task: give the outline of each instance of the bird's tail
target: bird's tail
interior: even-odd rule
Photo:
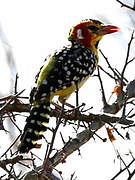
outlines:
[[[26,120],[26,124],[24,128],[24,131],[21,137],[19,146],[18,147],[19,152],[22,153],[26,153],[33,148],[39,148],[42,146],[39,144],[37,144],[37,141],[42,138],[44,130],[45,132],[47,128],[46,125],[49,121],[50,113],[50,102],[48,101],[37,104],[34,104],[31,109],[30,114],[30,115]]]

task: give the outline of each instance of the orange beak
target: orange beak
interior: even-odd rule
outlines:
[[[121,29],[116,26],[108,25],[106,26],[100,27],[102,28],[98,30],[97,33],[97,34],[102,36],[103,35],[109,34],[112,33],[117,32]]]

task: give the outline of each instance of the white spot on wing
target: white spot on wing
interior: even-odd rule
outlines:
[[[71,75],[71,72],[69,71],[67,71],[67,75]]]
[[[32,139],[28,138],[25,140],[29,143],[31,140]]]
[[[41,121],[37,121],[37,125],[41,126],[39,125],[41,125]]]
[[[32,113],[35,115],[37,115],[37,112]]]
[[[34,118],[33,120],[30,121],[33,125],[35,122]]]
[[[58,58],[61,60],[63,60],[63,57],[61,56]]]
[[[68,69],[67,65],[66,67],[65,65],[64,70],[67,71]]]
[[[71,60],[68,60],[69,65],[71,62]]]
[[[34,132],[33,131],[33,129],[29,128],[26,130],[30,133]]]
[[[51,86],[50,89],[51,92],[53,90],[53,86]]]
[[[58,80],[58,83],[61,84],[62,84],[62,80]]]
[[[46,85],[47,84],[47,80],[43,80],[42,84]]]
[[[44,93],[40,96],[43,97],[44,97],[48,94]]]

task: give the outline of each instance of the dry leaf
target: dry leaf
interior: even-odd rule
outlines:
[[[112,92],[112,93],[116,93],[117,97],[121,95],[121,86],[120,85],[116,85],[113,91]]]
[[[108,128],[106,128],[110,141],[113,142],[115,140],[116,140],[113,134],[112,133],[112,129]]]

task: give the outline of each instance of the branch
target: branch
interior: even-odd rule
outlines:
[[[85,129],[85,130],[77,134],[76,138],[69,140],[64,146],[61,151],[57,152],[50,160],[52,166],[54,167],[58,165],[58,164],[62,162],[64,156],[64,158],[66,158],[75,151],[79,149],[81,146],[89,141],[96,131],[103,127],[105,123],[100,121],[94,121],[90,126],[90,128],[89,129]]]
[[[101,50],[100,48],[99,51],[105,60],[107,64],[109,69],[113,72],[114,76],[118,77],[117,78],[118,81],[120,79],[120,75],[114,70],[114,67],[113,69],[111,65],[108,60],[108,59]]]
[[[135,11],[135,3],[134,1],[134,6],[132,7],[120,1],[121,0],[115,0],[122,5],[121,6],[121,7],[125,7],[134,11]]]
[[[102,96],[104,107],[103,109],[105,113],[108,113],[115,114],[119,111],[120,111],[123,106],[123,115],[125,115],[125,108],[126,110],[127,100],[128,100],[132,97],[135,97],[134,88],[135,90],[135,85],[134,80],[132,81],[127,85],[128,81],[126,80],[124,76],[125,72],[126,69],[128,64],[132,62],[135,58],[135,57],[130,60],[129,59],[130,51],[132,42],[134,38],[134,30],[131,35],[130,42],[129,40],[127,51],[125,62],[124,66],[121,73],[116,69],[114,70],[110,64],[107,57],[105,56],[101,50],[99,50],[100,52],[104,58],[107,64],[109,69],[113,72],[114,76],[114,77],[109,73],[102,68],[100,66],[100,69],[110,77],[114,79],[115,83],[117,84],[118,81],[119,85],[119,93],[117,93],[117,98],[114,103],[111,104],[111,105],[106,102],[105,98],[105,94],[103,86],[103,84],[98,68],[98,77],[99,79],[102,92]],[[127,86],[126,92],[124,92],[123,87],[123,86]]]
[[[125,71],[128,64],[134,60],[134,57],[130,62],[129,60],[129,56],[130,52],[131,44],[134,38],[134,30],[131,35],[130,41],[129,41],[128,45],[127,54],[125,62],[121,75],[121,87],[123,90],[123,80]]]
[[[6,155],[7,152],[10,151],[11,147],[15,146],[13,145],[18,141],[19,137],[20,139],[21,133],[9,147],[6,151],[6,152],[3,153],[0,157],[1,158]]]
[[[5,169],[8,164],[12,164],[13,165],[17,163],[19,162],[17,161],[23,160],[23,156],[21,155],[19,155],[15,157],[10,159],[0,160],[0,167],[4,169]]]
[[[87,143],[97,130],[103,127],[105,123],[104,123],[100,121],[96,121],[91,124],[90,129],[86,129],[78,134],[77,134],[76,138],[72,139],[69,140],[60,151],[56,153],[53,157],[49,159],[49,165],[50,169],[52,169],[60,163],[65,162],[65,159],[71,154],[75,151],[79,149],[83,144]],[[37,173],[38,174],[42,171],[42,167],[40,165],[40,168],[39,166],[35,172],[34,170],[29,172],[28,175],[26,175],[24,180],[28,180],[28,179],[30,180],[35,178],[35,180],[39,180],[38,179]]]
[[[135,159],[133,159],[127,166],[119,171],[111,180],[117,179],[115,178],[117,177],[123,172],[126,170],[128,169],[126,168],[128,168],[134,163]]]
[[[5,103],[4,104],[0,109],[0,113],[5,111],[6,108],[11,102],[16,101],[18,96],[24,92],[24,90],[22,90],[22,91],[16,94],[11,96],[9,100]]]
[[[98,77],[100,82],[102,94],[102,100],[105,108],[107,105],[108,105],[106,99],[104,90],[102,80],[100,74],[99,67],[98,70]]]
[[[68,120],[73,121],[77,120],[82,121],[89,123],[95,121],[102,121],[108,123],[108,122],[110,123],[114,123],[119,122],[121,124],[128,125],[133,123],[133,121],[128,119],[122,119],[118,117],[108,116],[104,114],[94,114],[90,113],[89,115],[81,114],[75,116],[73,113],[67,114],[69,113],[63,113],[62,115],[62,119],[63,117],[66,121]],[[13,103],[15,104],[8,104],[5,108],[4,110],[7,112],[29,112],[30,110],[30,105],[28,104],[17,104]],[[50,116],[53,117],[54,117],[58,118],[60,113],[60,111],[55,109],[52,109],[51,112]],[[112,108],[115,109],[117,108]]]
[[[109,116],[104,114],[94,114],[90,113],[89,115],[81,114],[77,115],[79,116],[74,116],[74,114],[68,114],[70,115],[63,114],[63,118],[67,121],[67,120],[74,121],[78,120],[81,121],[88,123],[95,121],[101,121],[107,123],[114,123],[119,122],[120,124],[129,125],[127,124],[132,124],[134,121],[127,119],[122,119],[118,117]],[[56,117],[58,117],[59,114],[57,110],[52,110],[51,112],[51,116]]]
[[[7,112],[20,112],[18,113],[25,112],[30,112],[30,104],[22,104],[15,103],[11,104],[7,104],[4,110],[5,111],[2,110],[3,113],[4,111]],[[0,107],[4,106],[2,105],[4,104],[0,104]]]
[[[66,162],[65,161],[65,159],[75,151],[79,149],[80,147],[86,143],[92,138],[96,131],[97,131],[104,126],[105,122],[104,122],[101,120],[103,117],[103,120],[105,116],[107,119],[106,115],[104,116],[100,116],[101,118],[100,120],[98,115],[98,121],[96,120],[91,123],[90,127],[81,132],[77,134],[76,138],[72,139],[69,140],[60,151],[57,151],[55,155],[51,158],[50,157],[48,166],[49,164],[50,169],[52,169],[60,163]],[[29,175],[31,175],[32,178],[35,178],[35,180],[38,180],[37,175],[38,174],[34,171],[30,171],[26,176],[24,180],[27,180]],[[40,173],[42,169],[42,167],[38,167],[38,173]]]
[[[57,131],[61,123],[63,112],[64,114],[64,107],[65,101],[64,99],[61,111],[58,118],[57,119],[57,123],[55,129],[54,128],[53,133],[50,145],[47,151],[46,152],[43,164],[43,168],[42,175],[45,175],[45,171],[46,173],[48,169],[47,164],[48,166],[48,159],[49,159],[51,154],[53,150],[54,143],[56,136]]]

